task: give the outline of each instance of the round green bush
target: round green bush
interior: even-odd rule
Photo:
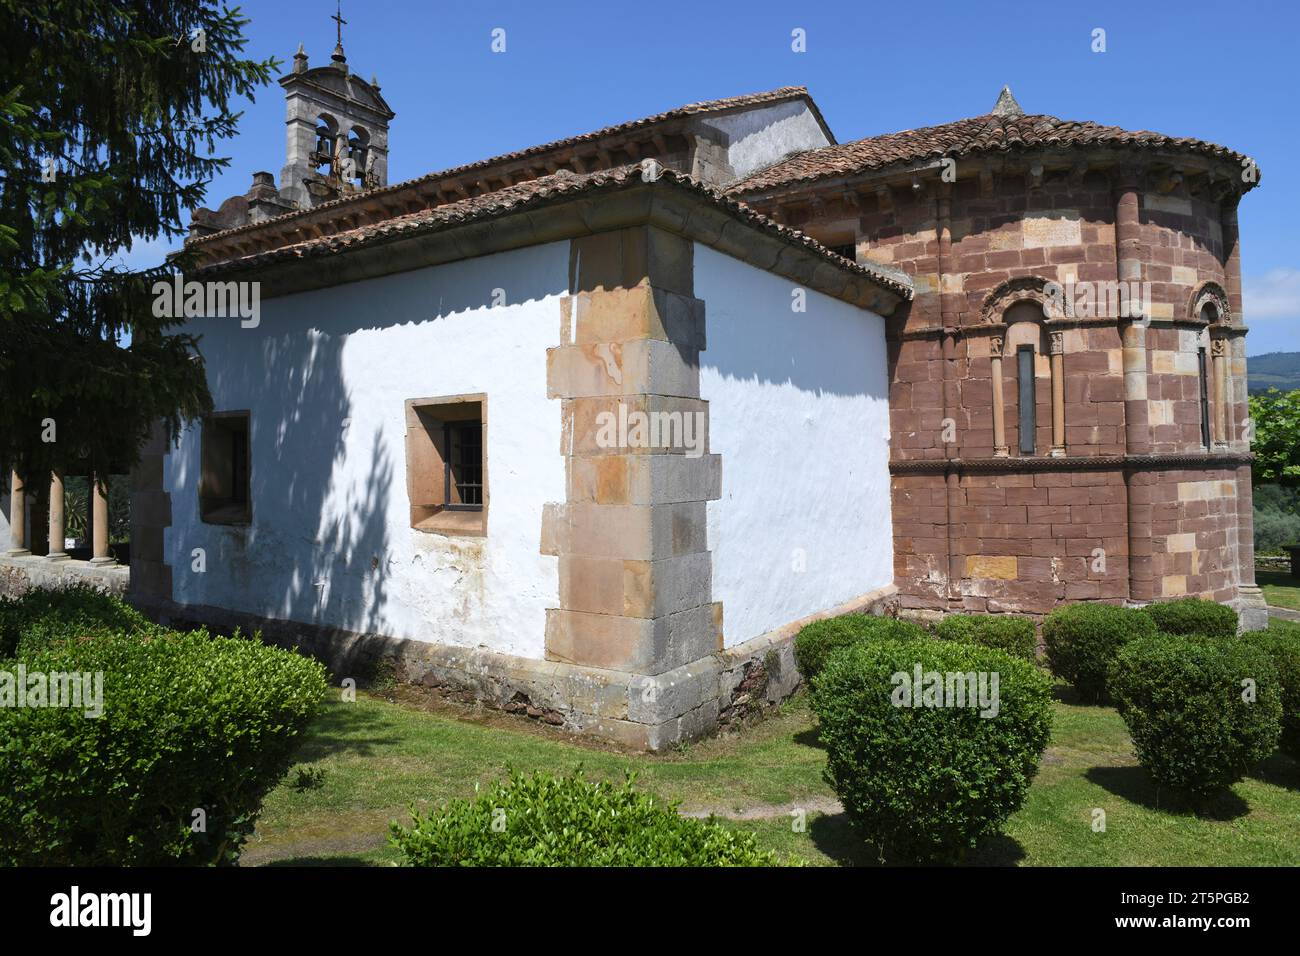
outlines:
[[[794,639],[794,654],[797,667],[805,680],[810,680],[819,673],[832,653],[840,648],[867,641],[892,640],[906,640],[927,637],[925,630],[913,622],[887,617],[863,614],[851,614],[817,621],[805,626]]]
[[[32,588],[16,599],[0,599],[0,660],[66,638],[81,638],[95,633],[145,630],[151,626],[149,621],[138,611],[116,597],[82,584],[56,588]]]
[[[1243,638],[1246,642],[1258,647],[1268,654],[1278,674],[1283,712],[1280,749],[1300,761],[1300,624],[1273,619],[1267,630],[1245,633]]]
[[[819,737],[827,752],[826,778],[840,798],[855,828],[883,860],[898,862],[941,862],[955,859],[985,836],[995,833],[1022,804],[1051,733],[1051,680],[1034,665],[996,649],[937,641],[898,641],[858,644],[835,653],[814,681],[813,706],[819,720]],[[965,702],[955,694],[964,679],[977,681],[984,674],[987,707],[972,706],[969,682]],[[920,701],[903,693],[914,684],[918,665],[922,675]],[[934,674],[944,687],[944,696],[935,698]]]
[[[1197,634],[1211,637],[1230,638],[1236,636],[1238,628],[1238,617],[1236,612],[1231,608],[1216,602],[1193,597],[1189,597],[1171,601],[1151,604],[1139,609],[1154,621],[1158,631],[1171,634]]]
[[[1139,761],[1157,783],[1196,798],[1205,798],[1239,781],[1254,764],[1273,753],[1279,741],[1282,711],[1280,687],[1276,669],[1264,651],[1246,642],[1217,640],[1200,636],[1160,634],[1136,639],[1120,650],[1110,669],[1109,687],[1132,738]],[[1247,680],[1253,681],[1254,699],[1249,699]]]
[[[635,790],[631,776],[621,785],[586,781],[577,770],[564,778],[537,771],[530,778],[512,770],[507,780],[493,782],[473,800],[454,800],[422,817],[412,809],[413,824],[407,829],[393,822],[390,827],[390,842],[399,849],[407,866],[568,866],[579,867],[644,866],[668,867],[773,866],[779,862],[772,852],[759,850],[753,836],[732,830],[714,821],[683,817],[677,813],[676,806]]]
[[[1076,603],[1055,610],[1044,620],[1043,633],[1047,660],[1053,673],[1073,685],[1081,699],[1091,702],[1102,702],[1107,696],[1106,680],[1109,667],[1121,647],[1135,638],[1154,634],[1157,629],[1151,617],[1138,610],[1100,603]]]
[[[1036,660],[1036,631],[1033,621],[1027,618],[1011,615],[986,615],[948,614],[938,622],[933,631],[939,639],[1000,649],[1017,657],[1032,661]]]
[[[233,863],[252,829],[264,796],[285,774],[306,727],[327,692],[324,668],[314,660],[249,639],[213,637],[202,631],[179,633],[157,628],[133,634],[95,634],[91,639],[58,642],[0,664],[0,860],[0,865],[118,866]],[[54,706],[51,691],[39,707],[28,689],[26,706],[17,706],[17,677],[21,666],[28,685],[54,687],[56,675],[89,675],[89,684],[60,682],[69,692],[62,703],[74,703],[73,687],[84,692],[78,706]]]

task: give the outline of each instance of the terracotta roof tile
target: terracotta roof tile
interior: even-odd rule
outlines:
[[[200,274],[336,255],[359,247],[393,241],[539,207],[585,193],[631,187],[642,183],[642,165],[632,164],[585,174],[576,174],[566,170],[498,190],[341,232],[203,265]],[[909,301],[913,296],[912,279],[901,270],[875,263],[860,264],[838,255],[803,233],[779,224],[749,206],[674,170],[659,166],[657,181],[693,192],[751,226],[781,238],[787,243],[809,249],[836,267],[866,276],[877,284]]]
[[[1037,147],[1107,145],[1190,151],[1240,164],[1245,156],[1219,145],[1187,137],[1172,137],[1149,131],[1130,131],[1089,121],[1070,121],[1047,115],[1000,115],[992,113],[945,124],[872,137],[805,151],[732,184],[727,191],[732,194],[753,193],[827,177],[848,175],[905,163],[985,152],[1008,151]]]
[[[187,240],[187,245],[199,245],[234,233],[255,230],[269,223],[281,223],[300,216],[312,216],[324,210],[339,208],[421,185],[483,172],[498,166],[576,146],[678,118],[774,103],[797,98],[808,98],[810,107],[820,120],[820,116],[805,87],[780,87],[773,90],[688,104],[660,113],[585,133],[449,168],[386,186],[355,193],[319,204],[307,209],[297,210],[257,223],[245,224]]]

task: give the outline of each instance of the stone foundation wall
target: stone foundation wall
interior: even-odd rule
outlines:
[[[1060,603],[1079,600],[1124,601],[1129,600],[1129,482],[1122,466],[1072,471],[1065,462],[1060,470],[960,475],[952,503],[944,474],[895,474],[892,481],[895,529],[895,567],[897,580],[911,582],[899,598],[904,609],[1046,614]],[[1151,521],[1148,545],[1155,600],[1192,595],[1233,604],[1240,596],[1241,535],[1250,533],[1249,515],[1242,521],[1234,467],[1188,468],[1147,471]],[[951,543],[960,558],[961,577],[956,583],[957,607],[948,600],[948,521],[957,532]]]
[[[238,628],[277,646],[298,648],[322,660],[338,680],[351,677],[362,686],[379,675],[468,698],[569,730],[638,749],[658,750],[681,741],[694,739],[762,711],[788,697],[801,683],[793,658],[793,638],[803,626],[815,620],[847,613],[897,614],[897,591],[891,586],[781,628],[737,646],[654,675],[516,657],[483,649],[470,649],[256,617],[211,607],[184,606],[165,601],[141,604],[141,609],[164,624],[181,627],[202,625],[226,633]]]
[[[121,597],[126,596],[130,582],[130,571],[125,565],[93,565],[86,561],[66,560],[51,561],[42,556],[0,556],[0,597],[17,598],[31,588],[58,588],[79,585],[85,585]]]

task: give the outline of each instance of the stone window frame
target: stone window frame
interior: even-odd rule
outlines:
[[[1231,438],[1229,431],[1228,396],[1231,389],[1230,347],[1228,340],[1233,324],[1233,317],[1227,293],[1219,283],[1209,280],[1197,285],[1188,300],[1189,318],[1205,326],[1201,337],[1209,340],[1198,344],[1198,348],[1207,354],[1206,387],[1206,401],[1202,413],[1209,418],[1210,444],[1205,450],[1222,450],[1228,448]]]
[[[248,526],[252,524],[252,433],[251,410],[229,410],[209,413],[202,418],[200,429],[200,462],[197,495],[200,522],[207,524],[234,526]],[[228,464],[212,460],[219,457],[218,432],[223,437],[233,435],[228,423],[242,420],[244,441],[242,483],[233,472],[229,477],[229,492],[225,493],[225,486],[218,484],[217,489],[223,493],[213,494],[213,475],[219,466],[224,471]],[[233,444],[229,467],[234,468],[234,462],[239,456],[233,453]]]
[[[1051,444],[1047,457],[1064,457],[1066,453],[1064,422],[1064,330],[1049,325],[1051,300],[1048,294],[1049,281],[1039,276],[1022,276],[1003,282],[989,293],[981,309],[984,324],[998,327],[990,345],[994,440],[994,457],[1010,457],[1010,450],[1006,438],[1005,403],[1003,392],[1003,354],[1017,352],[1017,329],[1031,320],[1038,326],[1038,333],[1033,342],[1035,353],[1048,355],[1051,396]],[[1032,319],[1024,315],[1028,310],[1020,309],[1022,317],[1008,323],[1006,318],[1016,307],[1031,304],[1038,307]]]
[[[488,397],[486,393],[459,394],[407,399],[404,404],[405,436],[404,440],[410,525],[413,530],[450,536],[486,537],[490,502],[489,461]],[[450,424],[477,420],[481,427],[481,502],[476,508],[448,500],[448,490],[455,497],[456,483],[448,478],[449,464],[446,458],[445,427]],[[471,406],[477,406],[477,414],[471,412]]]

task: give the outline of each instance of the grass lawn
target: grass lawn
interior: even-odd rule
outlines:
[[[581,741],[513,717],[424,701],[399,689],[397,700],[362,694],[355,703],[331,702],[303,745],[297,766],[268,798],[255,836],[245,847],[242,864],[369,865],[397,862],[397,854],[385,844],[389,820],[408,821],[407,805],[425,808],[449,798],[472,796],[475,784],[502,776],[507,768],[563,772],[580,764],[589,775],[620,779],[625,771],[636,772],[640,787],[682,804],[683,812],[714,812],[759,835],[761,844],[820,866],[871,863],[851,833],[832,791],[820,778],[825,756],[816,743],[815,722],[801,693],[774,716],[738,735],[710,739],[663,755],[632,754]],[[1056,703],[1053,739],[1024,807],[1010,820],[1004,835],[985,841],[968,860],[979,865],[1294,865],[1300,862],[1300,764],[1276,755],[1205,815],[1171,809],[1135,761],[1125,726],[1113,709]],[[806,831],[793,832],[791,809],[806,810]],[[1105,810],[1105,832],[1093,832],[1094,809]]]
[[[1290,576],[1289,572],[1256,569],[1256,582],[1261,587],[1268,605],[1300,611],[1300,580]]]

